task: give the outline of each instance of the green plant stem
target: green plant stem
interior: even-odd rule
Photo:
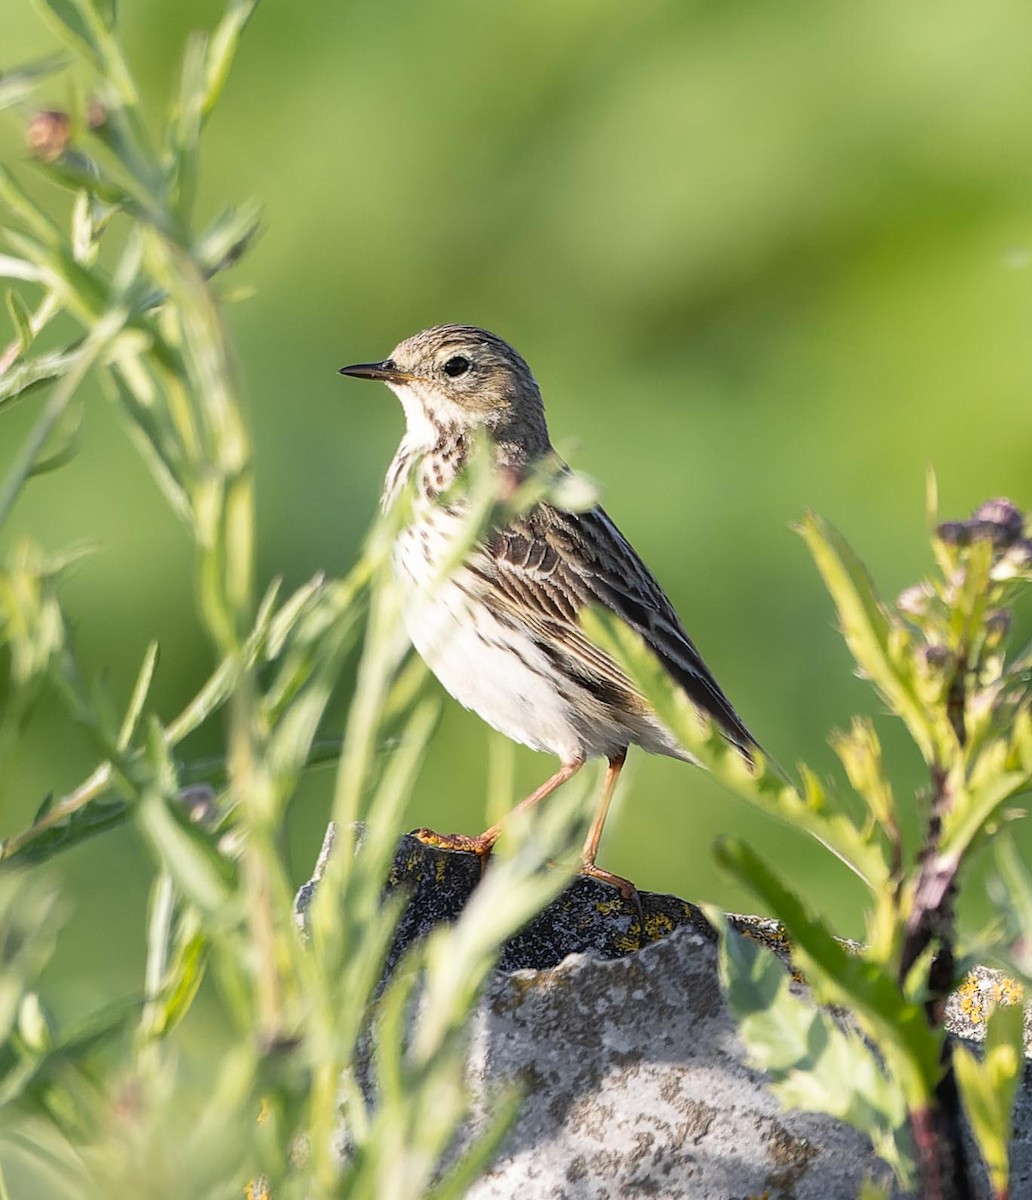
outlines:
[[[21,489],[30,474],[47,439],[65,412],[88,371],[104,352],[125,325],[128,315],[124,310],[114,310],[98,321],[86,341],[81,355],[51,394],[0,489],[0,528],[5,523]]]
[[[104,792],[113,781],[114,767],[110,761],[105,761],[97,766],[87,779],[69,794],[51,806],[45,815],[27,829],[5,840],[0,846],[0,863],[6,861],[38,837],[62,823]]]

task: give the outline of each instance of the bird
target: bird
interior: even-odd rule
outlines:
[[[545,499],[486,533],[458,566],[440,578],[467,512],[454,486],[478,444],[486,439],[497,470],[510,478],[523,478],[553,455],[540,388],[524,358],[500,337],[474,325],[448,324],[431,327],[401,341],[386,359],[340,367],[343,376],[383,382],[401,400],[406,429],[385,479],[380,506],[387,511],[408,488],[411,506],[393,544],[392,567],[402,593],[402,619],[411,642],[448,693],[509,739],[559,758],[559,768],[512,810],[531,810],[595,757],[608,760],[600,795],[583,847],[580,871],[637,897],[633,884],[595,864],[604,825],[629,746],[695,763],[618,664],[585,636],[578,618],[588,604],[608,609],[640,635],[673,680],[749,762],[758,745],[702,659],[661,586],[601,506],[567,512]],[[417,831],[425,839],[445,848],[472,851],[485,862],[503,829],[504,819],[477,836]]]

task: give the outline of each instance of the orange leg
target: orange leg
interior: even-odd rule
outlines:
[[[427,844],[446,849],[462,850],[476,854],[485,861],[503,830],[504,820],[494,825],[477,837],[461,834],[439,834],[427,828],[418,829],[414,835]],[[558,771],[518,804],[510,813],[529,811],[577,773],[584,766],[584,759],[579,759],[561,765]]]
[[[595,862],[603,830],[618,779],[626,758],[626,749],[622,753],[610,757],[598,807],[583,847],[581,874],[606,882],[617,888],[625,898],[634,898],[637,902],[637,890],[630,881],[596,866]]]

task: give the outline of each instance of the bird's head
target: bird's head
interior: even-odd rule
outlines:
[[[403,403],[410,441],[430,447],[451,434],[463,434],[482,427],[487,430],[493,441],[521,446],[533,456],[550,449],[539,387],[523,357],[503,340],[480,328],[464,325],[443,325],[427,329],[400,342],[385,360],[342,367],[341,374],[385,382]]]

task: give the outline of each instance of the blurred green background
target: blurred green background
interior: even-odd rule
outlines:
[[[923,512],[925,467],[938,471],[943,515],[960,516],[995,494],[1032,505],[1032,71],[1032,7],[1014,0],[781,4],[524,0],[507,6],[459,0],[290,4],[268,0],[255,17],[207,137],[202,171],[208,211],[256,194],[266,205],[266,234],[234,277],[256,294],[228,311],[248,383],[258,479],[260,580],[344,573],[375,510],[381,479],[403,429],[400,409],[387,391],[339,379],[339,364],[385,355],[400,338],[438,321],[481,323],[514,343],[530,361],[545,394],[554,438],[604,487],[607,508],[660,579],[737,708],[772,754],[839,775],[825,735],[856,712],[879,714],[877,699],[852,674],[827,598],[792,523],[810,506],[844,530],[890,597],[930,566]],[[64,597],[86,667],[124,697],[150,637],[163,645],[155,698],[167,718],[193,693],[211,664],[195,613],[190,549],[103,396],[90,389],[77,459],[29,486],[6,537],[26,530],[53,550],[86,539],[99,545],[67,581]],[[714,869],[709,848],[719,832],[738,831],[769,854],[848,933],[859,933],[859,890],[817,846],[755,815],[696,770],[635,754],[599,862],[650,889],[741,908],[751,903]],[[54,1005],[74,1012],[139,986],[149,862],[143,846],[127,830],[89,843],[52,864],[72,903],[71,923],[51,973]],[[449,700],[409,816],[410,823],[476,832],[483,824],[489,737],[480,721]],[[35,720],[1,782],[0,835],[22,828],[46,792],[72,788],[94,764],[89,744],[46,709]],[[125,37],[156,107],[166,99],[185,32],[215,22],[219,6],[194,0],[122,0]],[[307,878],[328,812],[332,773],[313,772],[292,810],[291,850],[298,879]],[[0,70],[50,51],[55,44],[27,2],[6,3]],[[891,721],[878,718],[901,796],[922,783],[915,756]],[[41,401],[34,397],[0,418],[0,468],[12,456]],[[1,157],[30,179],[17,114],[0,125]],[[519,750],[518,788],[529,790],[553,769],[549,759]],[[69,85],[58,79],[39,98],[61,106]],[[196,756],[218,748],[212,731],[187,747]],[[963,899],[977,913],[978,881]]]

